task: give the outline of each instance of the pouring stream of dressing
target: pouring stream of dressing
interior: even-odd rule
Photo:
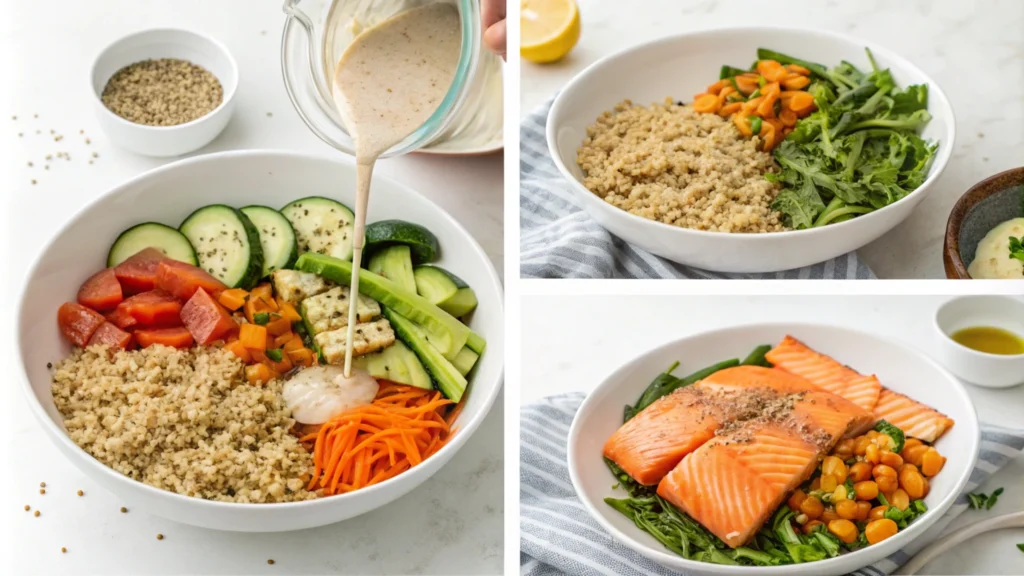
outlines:
[[[334,101],[345,126],[355,141],[357,168],[357,180],[353,248],[353,261],[344,371],[345,378],[350,378],[360,269],[364,242],[365,221],[373,166],[381,154],[407,137],[424,124],[437,108],[451,85],[458,65],[461,45],[461,25],[457,9],[450,4],[433,3],[408,10],[363,31],[343,53],[336,67],[333,86]]]

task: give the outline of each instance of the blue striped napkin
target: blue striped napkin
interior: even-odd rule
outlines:
[[[520,472],[521,574],[525,576],[551,576],[565,574],[600,574],[629,576],[671,575],[675,573],[619,544],[593,520],[575,494],[568,473],[566,448],[569,425],[586,394],[576,392],[550,397],[521,409]],[[897,569],[919,550],[939,536],[952,521],[967,508],[966,493],[972,491],[1024,449],[1024,430],[1010,430],[987,425],[982,427],[981,449],[978,461],[964,492],[946,514],[911,546],[873,565],[855,572],[855,576],[885,576]],[[610,484],[615,479],[609,474]]]
[[[769,274],[728,274],[707,271],[678,264],[656,256],[632,246],[607,231],[589,216],[577,203],[569,186],[557,169],[548,152],[545,135],[545,125],[552,102],[548,102],[525,118],[521,123],[520,164],[520,256],[521,278],[646,278],[721,279],[727,278],[808,279],[874,279],[875,275],[853,252],[835,259],[799,269]]]

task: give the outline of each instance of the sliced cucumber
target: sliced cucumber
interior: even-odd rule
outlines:
[[[246,215],[232,207],[218,204],[200,208],[187,217],[179,229],[195,247],[200,267],[216,277],[230,287],[249,289],[256,285],[261,276],[263,267],[263,254],[258,231]]]
[[[323,197],[314,196],[293,201],[280,210],[281,214],[291,223],[295,232],[299,253],[312,252],[326,255],[345,260],[351,260],[353,249],[353,237],[354,215],[348,207],[334,200]]]
[[[389,308],[384,308],[383,313],[394,329],[397,337],[408,345],[416,354],[425,368],[429,372],[440,391],[447,397],[456,403],[460,401],[464,393],[468,383],[466,379],[453,364],[447,360],[431,342],[425,332],[411,320]]]
[[[476,296],[472,289],[458,277],[444,269],[433,265],[416,266],[414,274],[417,292],[426,299],[456,317],[461,317],[474,310],[478,303]]]
[[[414,277],[410,249],[408,245],[393,245],[375,251],[368,264],[368,269],[372,272],[394,281],[410,292],[417,293],[417,287]]]
[[[107,267],[116,266],[146,248],[156,248],[172,259],[196,265],[198,261],[193,246],[185,236],[177,230],[163,224],[152,222],[147,222],[131,227],[120,234],[111,247],[108,253]]]
[[[389,307],[421,326],[428,336],[430,341],[446,358],[453,359],[467,342],[471,332],[467,326],[443,310],[433,305],[417,294],[407,291],[398,284],[369,271],[361,271],[360,276],[359,292],[377,301],[384,307]],[[352,263],[312,252],[301,255],[295,265],[299,270],[316,274],[337,284],[349,285],[351,281]]]
[[[401,340],[396,340],[394,344],[379,352],[358,357],[353,360],[354,365],[369,372],[372,377],[429,390],[433,388],[432,380],[417,356]]]
[[[365,236],[366,247],[371,250],[396,244],[409,245],[414,263],[418,264],[435,261],[439,250],[439,243],[435,235],[423,226],[413,223],[400,220],[386,220],[372,223],[366,227]]]
[[[468,347],[464,347],[452,362],[452,363],[461,374],[465,376],[470,372],[479,358],[478,354]]]
[[[240,208],[241,212],[247,216],[257,229],[263,254],[262,278],[269,277],[274,270],[291,268],[298,256],[295,233],[289,221],[279,212],[269,207],[256,205]]]
[[[484,338],[478,334],[471,331],[467,339],[466,347],[477,353],[478,355],[482,355],[486,347],[486,342]]]

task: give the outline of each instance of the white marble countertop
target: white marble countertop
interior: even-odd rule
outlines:
[[[503,402],[499,399],[487,420],[445,469],[411,494],[383,508],[344,523],[304,532],[253,535],[216,532],[175,524],[135,509],[122,516],[118,499],[87,480],[52,447],[26,409],[14,375],[9,330],[3,330],[0,355],[9,372],[0,399],[7,413],[0,450],[8,450],[3,495],[6,555],[3,563],[11,574],[252,574],[393,573],[476,574],[501,572],[503,551]],[[234,117],[223,134],[197,154],[236,149],[270,148],[331,154],[332,150],[308,131],[291,106],[281,79],[279,49],[284,16],[278,2],[177,0],[176,2],[56,1],[10,3],[0,25],[0,71],[6,79],[0,93],[0,143],[7,152],[0,161],[5,239],[11,246],[1,282],[8,319],[28,267],[48,237],[87,202],[126,179],[167,162],[114,149],[94,120],[88,77],[92,59],[105,45],[130,32],[151,27],[186,27],[208,34],[224,42],[239,63],[240,83]],[[416,156],[381,161],[377,171],[408,184],[450,212],[479,241],[500,272],[503,268],[503,175],[501,154],[488,157],[458,159]],[[20,511],[26,503],[43,511],[38,519]],[[59,151],[68,151],[71,161],[44,158]],[[53,129],[66,137],[58,144],[48,132]],[[47,481],[47,495],[38,495],[39,481]],[[100,156],[88,165],[89,154],[95,151]]]
[[[1019,32],[1024,21],[1024,3],[1017,0],[936,0],[909,2],[886,0],[774,0],[768,9],[755,9],[751,0],[645,0],[628,5],[614,0],[579,0],[583,35],[573,52],[564,61],[544,66],[523,62],[521,66],[521,112],[523,116],[550,98],[578,72],[604,56],[662,36],[715,27],[747,25],[796,26],[831,30],[856,36],[888,48],[917,65],[943,88],[950,100],[957,118],[957,143],[948,166],[930,194],[903,224],[859,251],[862,259],[882,278],[944,278],[942,248],[946,222],[953,204],[971,185],[995,173],[1024,164],[1024,36]]]
[[[523,405],[549,395],[573,391],[590,391],[619,366],[663,343],[689,335],[738,324],[781,322],[827,323],[881,334],[934,355],[937,350],[932,322],[935,309],[948,297],[930,296],[696,296],[524,296],[521,303],[522,317],[521,333],[531,337],[522,339],[521,357],[530,360],[521,367],[521,398]],[[1024,540],[1024,529],[1009,529],[985,535],[946,553],[928,564],[922,574],[1024,574],[1024,556],[1015,546]],[[1024,404],[1024,387],[1000,390],[966,386],[982,422],[1017,428],[1022,427],[1021,408]],[[1002,485],[1006,490],[990,513],[967,512],[955,521],[958,526],[999,514],[1024,510],[1024,457],[1018,457],[978,489],[987,493]],[[552,324],[561,327],[557,331],[549,329]]]

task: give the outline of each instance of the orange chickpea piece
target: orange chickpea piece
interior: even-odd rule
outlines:
[[[854,483],[854,490],[857,500],[866,501],[874,500],[878,496],[879,488],[877,482],[868,480],[869,481],[865,481]]]
[[[822,463],[822,475],[830,475],[837,479],[846,479],[849,470],[843,460],[836,456],[827,456]]]
[[[879,464],[874,466],[872,470],[872,475],[876,480],[883,477],[897,478],[897,473],[895,469],[889,466],[883,464]]]
[[[863,462],[857,462],[850,466],[849,471],[848,478],[855,483],[870,480],[872,477],[871,473],[872,469],[871,463]]]
[[[857,511],[856,520],[861,521],[865,521],[868,519],[872,506],[870,502],[864,501],[856,501]]]
[[[875,520],[884,518],[884,515],[888,508],[887,506],[882,505],[871,508],[868,515],[868,520]]]
[[[810,534],[811,532],[816,526],[825,524],[819,520],[811,520],[803,525],[802,530],[805,534]]]
[[[871,444],[871,439],[866,436],[860,436],[855,439],[854,444],[854,454],[858,456],[864,456],[866,452],[867,447]]]
[[[834,492],[835,488],[840,484],[836,477],[829,474],[824,474],[819,478],[821,478],[820,489],[827,493]]]
[[[849,520],[841,518],[828,522],[828,530],[845,543],[849,544],[855,542],[858,536],[858,531],[856,525]]]
[[[833,508],[825,509],[819,519],[825,523],[831,522],[833,520],[839,519],[839,517]]]
[[[906,493],[910,499],[916,500],[924,497],[925,491],[924,482],[924,478],[916,468],[911,467],[907,468],[902,468],[899,474],[899,485]]]
[[[799,509],[802,502],[807,498],[807,494],[800,489],[796,489],[793,493],[788,499],[787,503],[790,508],[795,511]]]
[[[875,544],[895,535],[899,529],[896,524],[892,519],[883,518],[869,522],[865,528],[865,535],[869,544]]]
[[[934,477],[939,473],[944,465],[945,460],[934,447],[929,447],[927,451],[923,454],[921,464],[921,472],[928,477]]]
[[[922,441],[918,439],[914,438],[907,438],[904,443],[903,451],[904,451],[910,448],[923,445]]]
[[[881,452],[876,444],[872,443],[867,446],[864,457],[866,461],[873,464],[877,464],[880,462]]]
[[[842,500],[835,504],[835,508],[836,512],[840,519],[853,520],[857,519],[858,507],[855,501],[851,500]]]
[[[817,497],[807,496],[801,503],[799,507],[800,511],[804,514],[806,514],[809,519],[817,519],[821,517],[824,511],[824,507],[821,501]]]
[[[886,476],[880,478],[876,478],[876,483],[880,492],[888,494],[894,491],[899,487],[897,478]]]
[[[924,478],[924,492],[922,497],[927,497],[930,491],[930,482],[928,478]]]
[[[898,454],[887,451],[882,451],[881,455],[880,462],[897,470],[903,465],[903,458]]]
[[[854,455],[854,445],[855,443],[853,439],[848,438],[840,441],[836,446],[834,453],[839,457],[844,460],[848,459]]]
[[[876,430],[872,430],[867,431],[866,436],[873,441],[876,438],[881,434]]]
[[[909,447],[905,447],[901,454],[904,461],[920,467],[923,456],[931,447],[921,444]]]
[[[902,488],[899,488],[892,493],[888,500],[891,505],[897,507],[900,511],[904,511],[909,507],[911,498],[908,492]]]

